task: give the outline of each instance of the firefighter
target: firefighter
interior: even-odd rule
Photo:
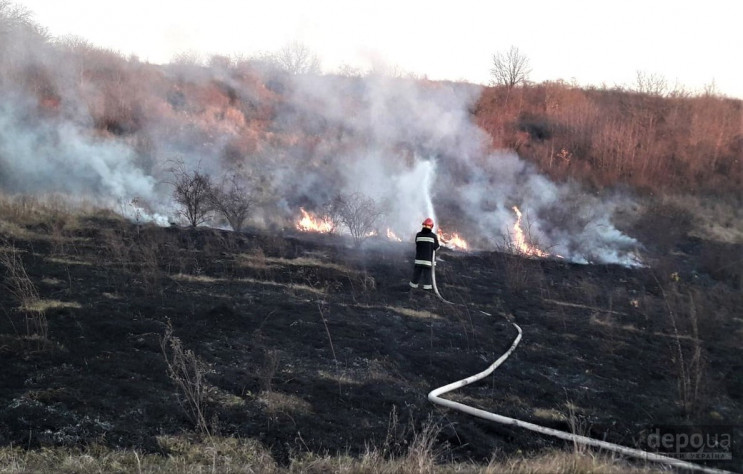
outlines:
[[[416,252],[413,276],[409,284],[411,288],[418,288],[421,281],[423,290],[433,290],[432,272],[434,261],[434,252],[440,248],[438,237],[433,231],[434,223],[431,218],[426,218],[422,224],[423,228],[420,232],[416,234]]]

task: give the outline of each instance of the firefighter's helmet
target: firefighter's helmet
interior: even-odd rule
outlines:
[[[424,228],[425,227],[431,229],[434,227],[434,221],[430,218],[426,218],[423,222],[422,224]]]

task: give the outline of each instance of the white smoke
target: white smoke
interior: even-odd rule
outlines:
[[[153,176],[147,175],[135,165],[135,153],[125,144],[109,139],[95,138],[74,123],[49,119],[26,120],[26,104],[6,100],[0,106],[0,167],[3,189],[13,192],[34,193],[59,193],[77,196],[82,195],[113,204],[117,199],[138,197],[145,201],[159,201],[156,191],[157,180]]]
[[[403,237],[417,230],[425,217],[433,217],[438,227],[457,232],[477,249],[495,249],[507,242],[516,219],[513,205],[523,210],[527,236],[534,245],[574,261],[633,264],[637,242],[616,229],[611,220],[613,199],[593,197],[576,184],[555,184],[511,151],[492,152],[489,137],[474,122],[473,111],[481,93],[481,86],[385,77],[281,76],[245,81],[225,68],[171,68],[152,75],[160,83],[137,83],[130,97],[120,92],[118,106],[138,117],[137,126],[121,134],[102,132],[93,123],[92,104],[105,104],[106,93],[98,82],[79,87],[78,65],[46,45],[43,54],[27,55],[23,67],[45,72],[45,87],[61,98],[60,111],[45,115],[39,111],[39,93],[27,90],[1,73],[4,99],[0,105],[0,189],[7,192],[45,193],[56,192],[88,196],[136,220],[149,219],[166,224],[174,206],[167,183],[168,164],[175,157],[185,165],[219,177],[234,170],[266,177],[275,198],[256,211],[267,222],[294,220],[300,206],[319,209],[338,193],[360,192],[374,199],[387,210],[380,231],[387,227]],[[254,152],[237,154],[229,150],[230,144],[245,138],[242,134],[253,134]],[[205,110],[203,102],[207,96],[228,97],[231,109]],[[250,119],[266,120],[259,112],[264,107],[273,111],[266,129],[247,125]],[[113,69],[131,67],[103,55]],[[189,90],[202,95],[189,98]]]
[[[620,198],[613,195],[604,200],[587,193],[574,183],[557,184],[537,172],[535,168],[509,150],[488,155],[489,166],[478,168],[478,176],[466,185],[462,186],[460,196],[463,210],[477,226],[478,232],[491,246],[509,246],[517,216],[512,207],[517,206],[524,215],[521,226],[531,244],[543,251],[580,263],[614,263],[631,266],[640,264],[636,253],[640,244],[634,239],[617,230],[611,221],[615,205]]]
[[[585,192],[576,183],[555,184],[512,151],[491,152],[487,150],[487,137],[474,123],[469,112],[479,97],[479,89],[473,86],[450,84],[430,84],[407,80],[393,80],[373,77],[352,82],[360,100],[348,102],[354,91],[339,89],[338,84],[318,78],[300,79],[295,82],[294,101],[298,104],[310,102],[321,105],[322,121],[340,124],[355,135],[355,140],[326,144],[327,150],[344,149],[337,163],[339,181],[324,180],[320,175],[306,192],[312,195],[322,195],[317,190],[332,187],[348,191],[359,191],[373,198],[390,204],[385,222],[398,235],[407,235],[419,228],[423,218],[432,216],[438,226],[465,235],[476,248],[491,249],[508,246],[517,217],[512,208],[518,206],[525,216],[522,225],[530,243],[554,255],[559,255],[575,262],[593,262],[635,265],[638,242],[617,230],[611,223],[612,199],[604,201]]]

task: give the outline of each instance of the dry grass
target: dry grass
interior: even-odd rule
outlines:
[[[590,437],[590,427],[587,421],[579,412],[582,410],[568,399],[565,404],[567,411],[567,415],[566,417],[572,434],[584,437]],[[584,455],[588,453],[590,448],[586,445],[573,440],[573,450],[576,455]]]
[[[5,268],[5,276],[0,285],[13,296],[19,305],[19,309],[24,315],[26,334],[27,340],[35,342],[39,350],[43,349],[48,341],[48,323],[45,312],[46,306],[40,298],[38,290],[28,274],[20,250],[0,240],[0,266]]]
[[[209,365],[201,360],[193,351],[184,348],[180,339],[173,335],[172,327],[168,321],[168,326],[160,344],[169,377],[179,389],[180,401],[184,410],[200,433],[210,435],[210,428],[206,415],[207,398],[210,391],[210,387],[205,378],[210,369]]]
[[[672,285],[668,292],[656,279],[665,303],[668,317],[673,333],[673,343],[670,350],[669,358],[677,370],[678,402],[684,412],[688,416],[695,414],[706,406],[706,382],[708,378],[706,356],[699,333],[699,323],[696,303],[693,294],[684,295],[678,292],[677,286]],[[692,334],[685,334],[688,330]]]
[[[159,443],[170,455],[147,454],[134,450],[114,450],[101,446],[92,446],[82,449],[67,450],[60,448],[52,448],[35,451],[27,451],[14,447],[0,449],[0,472],[10,474],[35,473],[85,474],[112,473],[158,473],[171,472],[200,474],[208,472],[231,473],[260,472],[264,473],[280,472],[270,454],[258,441],[211,437],[208,443],[195,443],[183,437],[159,437]]]
[[[30,240],[37,237],[37,234],[34,233],[14,222],[4,220],[0,218],[0,235],[8,236],[15,239]]]
[[[264,392],[259,395],[258,400],[265,408],[265,411],[270,414],[299,414],[308,415],[313,413],[312,405],[298,396],[279,392],[272,391],[270,392]]]
[[[706,198],[690,195],[669,195],[662,198],[662,202],[685,210],[691,215],[691,229],[688,235],[704,239],[735,244],[743,244],[743,207],[738,203],[728,201],[721,199]]]
[[[4,220],[16,223],[20,225],[25,225],[43,223],[48,223],[61,217],[71,214],[70,196],[50,195],[26,195],[22,194],[8,195],[0,192],[0,217]]]
[[[47,285],[54,286],[61,286],[67,283],[62,280],[56,278],[50,277],[45,277],[41,279],[41,282]]]
[[[43,313],[53,309],[61,309],[66,308],[77,309],[81,309],[82,305],[77,302],[67,302],[58,300],[42,299],[38,299],[32,302],[24,303],[20,308],[25,311],[30,311]]]
[[[272,268],[278,266],[296,266],[315,267],[329,269],[348,274],[356,273],[356,271],[344,266],[332,262],[319,260],[315,258],[305,257],[300,257],[292,259],[277,257],[267,257],[261,252],[250,254],[241,254],[237,256],[242,265],[259,269]]]
[[[559,306],[563,306],[576,308],[587,309],[595,311],[599,313],[604,313],[622,315],[626,315],[626,313],[616,311],[608,309],[598,308],[600,307],[591,306],[575,303],[560,301],[548,298],[543,298],[542,300]]]
[[[5,267],[5,278],[2,285],[12,294],[21,307],[33,305],[39,298],[38,290],[27,274],[26,268],[21,255],[22,251],[11,245],[5,242],[0,241],[0,266]]]
[[[317,371],[317,376],[321,379],[333,382],[338,385],[353,385],[358,386],[364,383],[364,376],[356,371],[341,367],[337,367],[331,371],[321,369]]]
[[[650,333],[646,330],[642,330],[631,324],[618,324],[609,318],[600,318],[597,314],[593,314],[590,318],[589,323],[599,325],[614,330],[618,330],[636,333],[645,335],[650,334],[656,337],[665,338],[670,338],[689,341],[697,343],[699,341],[692,336],[683,334],[673,334],[654,331]]]
[[[365,452],[356,457],[345,454],[326,455],[304,452],[294,452],[287,467],[280,467],[262,444],[252,439],[238,439],[213,436],[201,443],[182,436],[158,436],[158,443],[168,455],[150,454],[134,450],[116,450],[97,445],[78,449],[50,448],[28,451],[18,447],[0,447],[0,472],[7,474],[67,474],[130,473],[151,474],[167,472],[190,474],[201,474],[209,472],[229,473],[328,473],[393,474],[447,473],[472,474],[640,474],[668,472],[655,465],[636,467],[614,457],[589,453],[579,454],[559,451],[543,453],[532,457],[514,457],[492,461],[486,465],[469,462],[457,463],[443,463],[438,458],[441,454],[434,442],[437,431],[435,426],[428,428],[424,427],[401,455],[391,455],[384,449],[369,445]]]
[[[642,467],[631,466],[620,459],[602,455],[551,452],[532,457],[520,457],[497,461],[492,461],[487,465],[480,465],[473,463],[437,463],[433,453],[426,450],[430,447],[418,441],[405,455],[391,458],[384,456],[383,452],[375,448],[367,448],[366,452],[358,458],[340,455],[332,456],[308,455],[293,459],[289,469],[290,473],[339,473],[382,474],[418,474],[422,473],[463,474],[642,474],[660,473],[669,471],[654,466]]]
[[[41,194],[31,195],[21,194],[9,195],[0,192],[0,233],[14,238],[37,238],[50,239],[57,250],[63,250],[67,238],[65,234],[85,227],[84,218],[92,216],[102,216],[122,219],[110,210],[104,209],[89,201],[76,196],[61,194]]]
[[[554,409],[536,408],[533,411],[533,415],[538,418],[551,421],[567,421],[567,417],[565,414],[558,411]]]
[[[63,265],[82,266],[93,266],[95,263],[68,257],[47,257],[46,260],[52,263],[55,263]]]
[[[619,459],[603,455],[596,455],[589,453],[582,454],[563,452],[553,452],[530,458],[523,458],[493,463],[483,470],[474,472],[493,474],[499,473],[510,474],[623,474],[643,474],[667,472],[667,469],[662,469],[654,465],[646,467],[637,467],[629,465]]]
[[[286,283],[248,278],[233,279],[225,278],[217,278],[203,275],[177,274],[170,277],[177,281],[181,281],[197,283],[217,284],[222,283],[247,283],[259,285],[275,286],[284,287],[290,290],[311,293],[317,295],[326,295],[328,291],[324,288],[318,288],[307,285],[292,283]]]
[[[270,350],[264,349],[263,354],[263,363],[257,373],[262,391],[267,392],[272,392],[272,381],[279,367],[280,361],[280,351],[273,349]]]
[[[182,273],[171,276],[172,280],[180,281],[196,283],[206,283],[210,284],[223,283],[229,282],[230,280],[226,278],[220,278],[212,277],[205,275],[201,275],[183,274]]]
[[[443,319],[438,315],[429,311],[425,311],[417,310],[412,309],[403,307],[396,307],[388,306],[384,308],[402,315],[414,318],[421,319]]]

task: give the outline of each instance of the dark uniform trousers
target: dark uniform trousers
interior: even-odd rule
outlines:
[[[414,266],[413,275],[409,285],[413,288],[419,288],[419,283],[422,283],[422,288],[425,290],[430,290],[433,288],[432,283],[432,266],[418,265],[417,264]]]

